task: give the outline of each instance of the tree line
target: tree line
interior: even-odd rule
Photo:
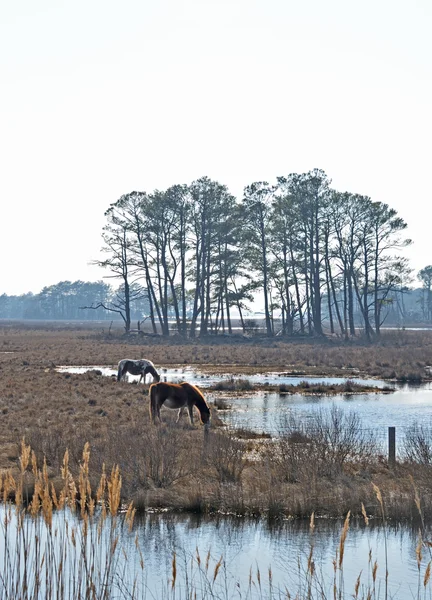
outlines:
[[[334,190],[325,171],[315,169],[306,173],[277,177],[275,183],[255,182],[245,187],[242,199],[235,198],[224,185],[205,176],[187,185],[175,185],[163,191],[133,192],[124,195],[109,207],[105,214],[107,221],[102,233],[104,258],[95,262],[121,282],[121,295],[117,308],[128,332],[132,321],[131,304],[137,297],[145,297],[148,303],[148,317],[154,332],[169,335],[172,324],[180,335],[192,337],[215,333],[232,333],[234,316],[245,326],[244,313],[248,302],[263,299],[265,331],[268,336],[297,334],[321,336],[327,331],[349,338],[361,327],[368,339],[378,338],[386,316],[395,303],[403,307],[403,295],[411,280],[411,269],[400,251],[412,242],[403,236],[407,225],[394,209],[367,196]],[[91,306],[106,309],[107,305],[100,302]]]
[[[84,282],[79,280],[74,282],[64,281],[46,287],[39,293],[29,293],[18,295],[0,294],[0,319],[79,320],[120,320],[121,316],[116,315],[111,311],[125,298],[121,285],[117,290],[102,281],[92,282]],[[388,316],[385,323],[400,327],[407,323],[412,324],[432,324],[432,265],[419,271],[418,278],[422,283],[422,288],[398,291],[393,294],[394,300],[387,306]],[[142,324],[149,312],[146,296],[131,302],[132,321]],[[244,331],[250,333],[257,329],[258,324],[248,311],[253,307],[248,305],[247,317],[244,321]],[[96,299],[93,307],[101,302],[107,306],[106,310],[101,307],[96,311],[84,306]],[[359,324],[361,315],[356,305],[354,316],[355,323]],[[186,313],[190,316],[192,308],[188,300]]]
[[[104,304],[108,306],[114,306],[118,297],[124,297],[121,289],[115,289],[110,285],[102,281],[92,282],[86,282],[78,280],[74,282],[64,281],[43,288],[40,293],[30,293],[18,295],[0,295],[0,318],[7,319],[74,320],[105,320],[112,319],[112,311],[102,309],[96,312],[90,309],[83,309],[83,307],[95,302]],[[134,319],[138,320],[142,319],[142,315],[148,311],[146,299],[131,303],[131,313]]]

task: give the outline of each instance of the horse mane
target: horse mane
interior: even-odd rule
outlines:
[[[210,409],[201,391],[195,386],[187,382],[182,382],[180,385],[190,394],[195,397],[195,404],[199,410],[205,409],[203,410],[210,413]]]

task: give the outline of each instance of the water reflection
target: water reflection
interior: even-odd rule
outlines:
[[[132,531],[125,524],[116,531],[119,535],[118,552],[113,564],[115,572],[109,575],[122,592],[119,598],[132,597],[132,586],[138,581],[142,594],[133,597],[152,598],[174,597],[172,590],[172,560],[175,552],[177,562],[176,597],[219,598],[247,597],[252,600],[279,596],[269,594],[269,569],[271,569],[273,592],[288,590],[294,597],[304,583],[311,546],[318,579],[324,593],[321,597],[333,597],[332,591],[334,572],[333,562],[337,559],[343,520],[317,519],[312,533],[308,522],[292,520],[274,521],[243,519],[224,516],[177,515],[166,514],[148,514],[136,520]],[[416,553],[417,529],[399,524],[385,528],[372,522],[367,528],[363,521],[352,521],[346,539],[343,566],[344,598],[352,597],[356,580],[361,571],[363,585],[370,588],[372,563],[378,562],[377,586],[383,589],[386,569],[385,538],[388,552],[389,598],[417,598],[418,569]],[[42,563],[50,581],[55,573],[57,558],[64,552],[66,573],[65,586],[72,590],[74,577],[80,573],[73,569],[81,561],[80,522],[77,515],[62,512],[53,516],[52,529],[48,530],[42,521],[28,517],[20,530],[26,534],[17,535],[16,516],[14,510],[5,527],[5,508],[0,505],[0,563],[11,567],[19,577],[13,561],[18,555],[14,546],[25,539],[29,567],[34,559]],[[101,570],[92,577],[102,589],[108,548],[110,522],[106,521],[107,530],[102,537],[89,534],[87,552]],[[423,559],[420,570],[422,580],[430,557],[430,549],[423,548]],[[43,557],[45,550],[48,557],[55,558],[51,566],[44,563]],[[215,582],[214,573],[219,562],[220,570]],[[72,543],[72,529],[79,542]],[[250,589],[250,577],[254,583]]]
[[[312,535],[308,523],[299,521],[269,522],[222,517],[213,519],[197,516],[149,515],[137,523],[137,531],[143,548],[145,562],[152,577],[148,584],[156,595],[168,580],[171,572],[172,557],[175,552],[179,562],[192,573],[191,565],[199,556],[203,566],[208,559],[208,572],[210,578],[220,557],[224,558],[224,584],[232,593],[228,593],[226,597],[233,597],[235,590],[247,590],[250,573],[256,582],[259,571],[263,591],[268,587],[268,571],[270,567],[274,589],[288,589],[292,594],[298,591],[299,578],[306,570],[311,544],[316,568],[320,573],[320,578],[327,597],[332,597],[333,573],[333,562],[337,555],[343,521],[318,520]],[[362,582],[365,586],[371,579],[371,565],[369,561],[369,551],[378,564],[377,586],[384,587],[385,569],[384,536],[387,536],[390,592],[400,598],[416,597],[418,577],[418,571],[415,550],[418,541],[416,529],[399,525],[385,530],[380,526],[371,525],[367,528],[362,522],[351,523],[346,542],[343,569],[346,597],[352,597],[357,576],[362,572]],[[427,552],[422,568],[423,574],[430,557]]]
[[[291,416],[300,421],[313,418],[316,413],[334,406],[340,410],[355,412],[360,418],[364,430],[372,431],[383,441],[387,440],[388,427],[392,426],[397,427],[397,436],[402,438],[406,429],[416,423],[432,425],[432,384],[428,383],[420,386],[412,386],[404,385],[390,394],[365,394],[321,396],[293,395],[264,392],[260,392],[240,397],[229,398],[233,410],[222,411],[222,418],[230,426],[235,427],[248,428],[254,431],[270,433],[272,435],[277,435],[286,430]]]

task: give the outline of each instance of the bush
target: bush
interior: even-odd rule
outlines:
[[[283,429],[275,456],[275,460],[284,471],[286,480],[291,482],[307,480],[314,476],[329,476],[341,473],[343,465],[350,461],[363,462],[370,462],[377,449],[372,433],[364,430],[360,418],[354,413],[349,413],[339,410],[334,404],[329,411],[320,410],[305,422],[301,422],[292,416],[283,423]]]
[[[424,465],[432,465],[432,427],[428,426],[418,425],[417,423],[408,427],[405,434],[405,439],[402,453],[405,459],[409,462]]]

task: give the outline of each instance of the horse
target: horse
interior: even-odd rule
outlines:
[[[168,408],[174,409],[178,409],[178,414],[176,424],[179,420],[184,407],[187,408],[191,425],[194,425],[193,416],[193,408],[195,405],[200,414],[201,423],[207,428],[210,424],[210,409],[200,390],[187,382],[183,382],[179,384],[162,382],[151,384],[149,389],[150,405],[150,415],[153,423],[161,422],[160,410],[163,405]]]
[[[153,377],[154,382],[160,382],[160,375],[156,370],[155,366],[151,361],[144,359],[139,360],[123,359],[118,364],[117,381],[125,381],[127,373],[134,375],[140,375],[139,384],[143,379],[145,384],[146,373],[150,373]]]

